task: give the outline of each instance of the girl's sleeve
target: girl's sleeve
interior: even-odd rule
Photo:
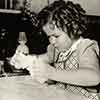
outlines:
[[[92,41],[87,39],[87,40],[82,43],[81,44],[79,50],[79,64],[80,68],[89,68],[95,70],[95,71],[99,71],[99,50],[98,43],[96,41]]]

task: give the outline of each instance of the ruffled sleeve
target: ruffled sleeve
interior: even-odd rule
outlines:
[[[88,39],[84,39],[80,44],[78,48],[79,58],[79,66],[82,68],[86,68],[84,67],[89,68],[90,68],[94,69],[99,70],[99,47],[97,42],[93,40]]]

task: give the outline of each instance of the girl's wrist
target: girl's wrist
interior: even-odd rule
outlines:
[[[56,69],[54,68],[50,65],[46,66],[49,68],[47,68],[48,72],[47,70],[48,74],[47,72],[47,78],[52,80],[56,72]]]

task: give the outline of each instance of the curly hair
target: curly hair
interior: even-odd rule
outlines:
[[[50,22],[54,21],[56,26],[59,28],[60,28],[65,32],[71,37],[71,35],[75,35],[73,36],[78,37],[86,30],[86,22],[85,15],[85,11],[79,4],[75,4],[71,1],[68,1],[66,2],[62,0],[58,0],[60,1],[56,1],[51,4],[47,6],[39,12],[38,17],[39,21],[38,25],[40,28],[50,21],[52,21]]]

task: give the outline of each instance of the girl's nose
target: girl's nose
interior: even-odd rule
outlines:
[[[54,45],[56,41],[56,38],[53,36],[52,35],[49,39],[50,43]]]

